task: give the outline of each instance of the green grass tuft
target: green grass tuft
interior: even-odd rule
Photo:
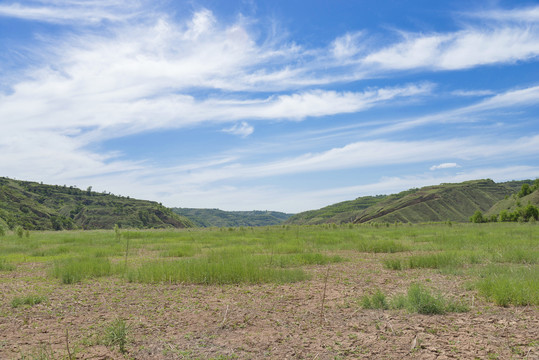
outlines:
[[[361,306],[365,309],[383,309],[381,310],[389,309],[389,305],[385,295],[379,290],[378,290],[371,296],[365,295],[361,298],[360,303],[361,301]]]
[[[535,267],[518,267],[491,265],[483,270],[480,274],[481,279],[476,283],[480,293],[500,306],[505,306],[514,305],[518,306],[539,305],[539,268]]]
[[[370,241],[363,241],[358,244],[358,250],[361,252],[384,253],[393,253],[407,251],[410,249],[406,246],[400,242],[396,242],[392,240],[372,240]]]
[[[441,297],[436,297],[432,295],[427,289],[419,284],[412,284],[409,288],[407,294],[407,306],[412,312],[416,312],[422,314],[444,314],[446,311],[446,305],[444,301]]]
[[[422,268],[439,269],[444,267],[457,266],[461,264],[462,260],[459,256],[454,253],[441,253],[422,255],[415,255],[408,258],[408,264],[409,268],[414,269]]]
[[[308,278],[307,274],[301,269],[278,269],[266,266],[255,258],[247,256],[235,256],[226,258],[203,258],[185,259],[174,261],[154,261],[146,263],[128,272],[128,280],[132,282],[149,283],[180,283],[203,284],[214,284],[267,283],[271,282],[280,283],[287,283],[301,281]]]
[[[104,344],[107,346],[118,346],[120,353],[126,353],[126,346],[128,342],[128,337],[129,327],[124,319],[116,319],[105,329],[104,338]]]
[[[403,265],[401,260],[399,259],[384,259],[383,262],[385,268],[393,270],[401,270],[403,269]]]
[[[93,278],[113,275],[118,272],[107,258],[70,258],[68,259],[55,261],[52,273],[54,277],[61,279],[62,283],[67,284],[76,283],[88,278]]]
[[[33,295],[29,295],[27,296],[14,298],[11,303],[12,307],[15,308],[25,305],[33,306],[47,301],[47,298],[43,296]]]
[[[9,263],[3,259],[0,259],[0,271],[12,271],[16,268],[15,267],[13,264]]]

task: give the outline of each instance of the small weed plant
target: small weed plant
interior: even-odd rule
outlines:
[[[119,351],[122,353],[126,353],[126,347],[128,343],[128,337],[129,327],[125,320],[118,318],[111,323],[105,330],[103,342],[107,346],[113,347],[118,346]]]

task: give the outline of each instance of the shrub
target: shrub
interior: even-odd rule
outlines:
[[[481,223],[485,222],[482,212],[479,210],[478,209],[470,219],[471,222],[474,223]]]
[[[532,188],[528,185],[530,184],[523,184],[520,191],[518,192],[517,196],[520,198],[525,196],[531,193],[532,192]]]
[[[0,226],[0,236],[5,236],[6,232],[6,231],[3,225],[1,223]]]
[[[16,226],[14,229],[14,233],[18,236],[16,237],[22,238],[24,234],[24,230],[21,226]]]
[[[538,220],[539,218],[539,209],[535,206],[531,204],[528,204],[524,209],[524,218],[528,220],[533,219]]]
[[[113,230],[114,228],[115,238],[118,242],[121,238],[121,231],[118,225],[119,224],[115,224]]]

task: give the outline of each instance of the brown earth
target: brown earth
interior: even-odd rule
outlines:
[[[61,285],[58,280],[48,278],[43,264],[22,264],[14,272],[0,272],[0,359],[68,359],[68,351],[78,359],[350,359],[539,359],[539,312],[537,307],[500,307],[488,302],[466,286],[470,280],[458,275],[443,275],[434,270],[417,270],[395,271],[384,269],[380,261],[385,255],[345,254],[351,261],[329,265],[329,274],[326,282],[327,266],[309,267],[313,280],[292,284],[280,284],[211,286],[178,284],[149,285],[129,283],[117,278],[93,280],[73,285]],[[471,308],[470,312],[439,315],[420,315],[401,310],[365,310],[358,305],[360,297],[379,289],[390,296],[405,292],[411,282],[421,282],[449,297],[456,297],[467,302]],[[116,318],[125,319],[129,326],[127,353],[122,355],[117,347],[108,347],[102,344],[104,329]],[[11,303],[14,297],[42,293],[49,301],[37,305],[12,308]]]

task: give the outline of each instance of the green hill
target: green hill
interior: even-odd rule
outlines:
[[[354,200],[333,205],[317,210],[297,214],[289,219],[287,223],[294,224],[349,223],[382,222],[398,222],[412,223],[445,221],[468,222],[470,217],[478,210],[486,212],[500,201],[510,196],[521,187],[523,183],[533,183],[529,180],[498,183],[489,179],[485,180],[477,180],[454,184],[445,184],[424,187],[420,189],[412,189],[396,194],[386,196],[368,197],[362,197]]]
[[[371,196],[361,197],[354,200],[346,201],[324,207],[318,210],[312,210],[299,213],[290,217],[287,222],[291,224],[311,225],[327,223],[347,223],[351,222],[364,210],[385,199],[388,196],[382,195],[375,196]]]
[[[44,185],[39,183],[14,180],[0,177],[0,225],[8,226],[12,230],[17,224],[28,230],[94,229],[112,229],[116,223],[121,227],[146,228],[162,228],[171,227],[180,228],[194,226],[189,220],[176,214],[169,209],[155,202],[142,200],[138,200],[104,193],[93,192],[89,189],[84,191],[72,186]]]
[[[536,185],[530,188],[531,193],[523,196],[518,192],[522,189],[521,188],[515,189],[514,193],[510,196],[506,197],[495,204],[485,213],[485,217],[489,218],[493,216],[498,215],[503,211],[506,211],[510,213],[515,212],[517,209],[525,207],[529,204],[539,207],[539,181],[536,180]],[[524,182],[529,184],[529,182]]]
[[[186,217],[193,221],[197,226],[206,227],[226,227],[249,226],[262,226],[277,225],[282,223],[292,215],[287,213],[268,211],[225,211],[217,209],[204,209],[182,208],[171,208],[175,213]]]

